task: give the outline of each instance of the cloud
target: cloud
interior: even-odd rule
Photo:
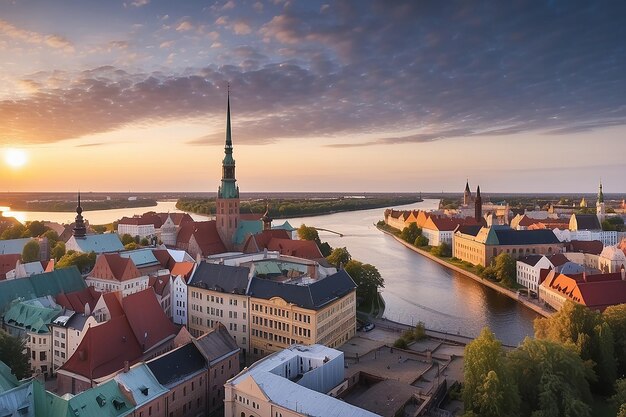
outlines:
[[[23,29],[17,27],[5,20],[0,19],[0,33],[13,39],[33,44],[44,44],[52,48],[62,50],[69,53],[74,52],[74,45],[67,39],[59,35],[51,34],[47,35],[36,32]]]
[[[172,47],[175,43],[175,41],[171,41],[166,41],[161,43],[159,47],[162,49],[168,49]]]
[[[191,22],[187,20],[184,21],[183,21],[176,27],[176,31],[183,32],[189,31],[193,29],[193,26]]]
[[[232,25],[234,33],[238,35],[246,35],[252,32],[250,25],[242,21],[237,21]]]
[[[150,0],[135,0],[131,2],[130,5],[134,7],[141,7],[146,5],[150,3]]]
[[[235,7],[235,3],[234,0],[228,0],[221,8],[221,10],[227,10],[232,9]]]

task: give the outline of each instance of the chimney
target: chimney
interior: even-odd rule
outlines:
[[[624,266],[625,265],[622,265],[620,271],[621,275],[621,279],[622,281],[626,281],[626,270]]]
[[[587,282],[586,271],[583,271],[582,276],[584,282]]]
[[[129,372],[129,361],[124,361],[124,365],[123,372],[125,373]]]

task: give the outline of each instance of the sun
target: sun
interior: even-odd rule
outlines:
[[[27,161],[27,156],[25,151],[21,149],[11,148],[5,150],[5,162],[10,166],[14,168],[19,168],[23,166]]]

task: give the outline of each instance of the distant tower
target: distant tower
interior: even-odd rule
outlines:
[[[231,131],[230,106],[229,92],[228,90],[227,107],[227,120],[226,131],[225,154],[222,165],[222,177],[221,184],[218,189],[218,193],[216,203],[216,226],[219,234],[224,244],[229,250],[233,250],[233,238],[238,227],[240,214],[239,199],[239,190],[236,184],[235,171],[235,161],[232,156],[233,150]]]
[[[82,214],[82,209],[80,199],[80,191],[78,194],[78,202],[76,210],[75,225],[73,229],[73,236],[78,239],[79,238],[85,238],[86,234],[86,228],[84,220]]]
[[[587,207],[587,203],[585,198],[583,197],[580,203],[580,207],[582,208],[586,208]]]
[[[471,193],[468,180],[466,182],[466,186],[464,192],[463,199],[463,203],[466,207],[467,206],[470,204],[471,200]]]
[[[596,207],[596,211],[598,219],[601,224],[603,220],[604,222],[605,216],[605,205],[604,200],[602,183],[600,181]]]
[[[482,200],[480,192],[480,186],[478,186],[477,189],[475,200],[475,219],[478,223],[482,224]]]
[[[265,213],[264,214],[261,218],[261,220],[263,223],[263,230],[271,230],[271,227],[272,219],[269,215],[269,204],[267,204]]]

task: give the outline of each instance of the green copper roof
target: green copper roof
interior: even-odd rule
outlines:
[[[277,229],[286,230],[284,231],[292,232],[296,230],[288,221],[285,221],[284,223],[280,225],[272,226],[272,230],[279,230]]]
[[[237,229],[233,238],[233,242],[236,244],[242,244],[248,236],[261,232],[263,229],[263,223],[259,220],[240,220]]]
[[[52,308],[44,306],[37,300],[31,300],[29,301],[22,301],[14,303],[7,311],[4,316],[4,320],[7,324],[25,329],[25,330],[41,334],[49,332],[48,325],[63,312],[61,307]]]
[[[0,393],[11,389],[16,387],[20,384],[17,379],[8,366],[2,361],[0,361]]]

